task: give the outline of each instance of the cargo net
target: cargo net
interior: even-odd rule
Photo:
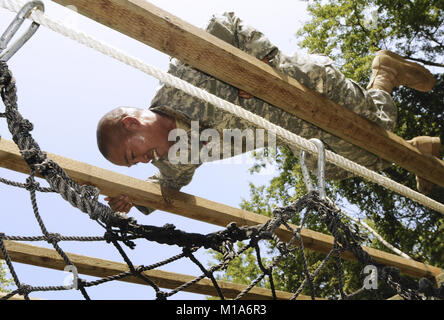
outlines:
[[[99,190],[92,186],[80,185],[69,177],[59,165],[47,158],[31,135],[32,124],[21,116],[17,108],[17,98],[15,81],[5,61],[0,61],[0,88],[5,110],[0,116],[6,118],[9,130],[23,157],[31,170],[25,184],[0,178],[0,182],[29,190],[34,214],[42,232],[41,236],[32,237],[10,236],[0,232],[0,249],[10,273],[17,288],[1,298],[8,299],[17,294],[23,295],[26,300],[32,292],[67,290],[78,289],[85,299],[90,299],[86,288],[132,276],[139,278],[154,289],[157,299],[164,300],[188,288],[204,278],[210,278],[219,299],[225,299],[224,293],[216,280],[215,273],[226,269],[230,262],[251,248],[256,251],[257,263],[260,270],[260,275],[240,292],[235,299],[245,297],[251,289],[267,277],[270,285],[270,298],[276,299],[277,295],[273,279],[273,270],[282,258],[297,260],[298,251],[303,260],[304,280],[290,299],[296,299],[306,287],[312,299],[316,298],[315,280],[330,259],[337,259],[339,287],[337,299],[356,299],[369,288],[364,287],[350,294],[344,293],[343,284],[342,253],[347,250],[351,252],[359,263],[363,266],[373,265],[377,268],[378,281],[385,283],[404,299],[412,300],[437,299],[444,299],[444,287],[435,288],[430,280],[423,278],[417,282],[401,275],[398,269],[376,263],[361,247],[362,238],[349,226],[342,221],[340,210],[334,208],[331,203],[321,199],[317,191],[311,191],[290,205],[273,210],[274,217],[262,225],[244,227],[231,223],[224,230],[204,235],[177,230],[172,224],[161,227],[138,224],[134,219],[114,211],[110,207],[99,202]],[[128,266],[129,271],[92,281],[77,278],[75,286],[32,286],[21,282],[13,264],[4,240],[23,241],[48,241],[68,266],[76,267],[58,243],[65,241],[105,241],[114,245]],[[104,236],[94,237],[67,237],[48,231],[40,215],[36,199],[36,192],[50,192],[59,193],[61,197],[99,223],[105,230]],[[306,219],[311,214],[316,214],[327,227],[334,238],[334,246],[313,272],[309,273],[301,231]],[[202,274],[191,281],[169,291],[163,291],[145,272],[181,259],[189,259],[200,268]],[[135,249],[134,239],[144,239],[167,245],[176,245],[182,248],[182,253],[160,262],[146,266],[134,266],[125,252],[124,246]],[[211,249],[223,254],[222,262],[207,268],[196,258],[195,253],[200,248]],[[274,241],[278,253],[266,265],[262,263],[260,241]],[[291,241],[285,242],[278,238],[274,231],[282,226],[292,233]],[[41,187],[35,179],[37,172],[48,182],[49,187]],[[298,215],[302,223],[297,227],[290,225],[288,221]],[[246,245],[235,248],[238,241],[243,241]]]

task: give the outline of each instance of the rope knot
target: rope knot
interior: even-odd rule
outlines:
[[[253,247],[257,246],[259,241],[260,240],[258,236],[254,234],[252,234],[250,240],[250,245]]]
[[[166,293],[162,291],[157,291],[156,294],[156,299],[159,300],[167,300],[167,293]]]
[[[138,266],[137,265],[134,269],[136,273],[140,274],[144,272],[145,270],[144,266],[142,265]]]
[[[278,241],[276,244],[276,245],[278,249],[281,253],[283,255],[288,255],[289,251],[285,243],[281,241]]]
[[[85,185],[81,187],[80,193],[81,197],[86,198],[92,198],[95,200],[97,200],[100,193],[99,192],[98,188],[97,188],[93,186]]]
[[[419,286],[418,291],[423,294],[427,297],[434,296],[435,294],[435,290],[432,282],[426,278],[421,278],[419,282]]]
[[[60,240],[61,242],[61,235],[57,233],[49,233],[46,237],[46,241],[51,244],[55,244],[59,242]]]
[[[269,275],[267,276],[271,276],[272,275],[273,267],[271,266],[268,267],[264,269],[264,274]]]
[[[20,131],[26,133],[28,133],[33,130],[33,125],[30,121],[26,119],[22,119],[19,123],[18,126]]]
[[[77,278],[77,289],[80,289],[85,287],[87,283],[87,281],[83,279],[79,278]]]
[[[32,192],[38,189],[40,185],[38,184],[40,183],[36,182],[32,176],[31,176],[26,179],[25,189],[31,192]]]
[[[21,295],[25,296],[32,292],[33,290],[32,286],[24,284],[22,284],[18,289],[18,294]]]
[[[110,231],[106,231],[104,235],[104,238],[107,243],[109,243],[119,240],[119,237],[114,232]]]
[[[37,171],[47,176],[47,180],[49,180],[54,177],[54,173],[50,174],[47,174],[51,171],[48,169],[52,168],[52,163],[50,160],[46,159],[46,156],[44,152],[40,152],[39,155],[39,161],[37,161],[38,163],[33,164],[32,167],[33,168]],[[40,160],[41,158],[41,162]]]
[[[190,247],[183,247],[183,251],[182,249],[184,256],[189,257],[192,255],[192,252]]]
[[[46,156],[45,154],[38,149],[36,148],[32,148],[30,149],[26,149],[21,151],[23,157],[26,161],[28,163],[33,164],[37,164],[41,163],[45,160]]]
[[[104,236],[104,240],[108,243],[113,243],[118,241],[122,241],[125,245],[131,249],[133,249],[137,246],[136,245],[134,242],[127,238],[127,237],[123,232],[121,236],[120,236],[116,233],[110,230],[109,230],[105,232]]]

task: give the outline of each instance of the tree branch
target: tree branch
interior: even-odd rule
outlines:
[[[444,68],[444,64],[443,63],[439,63],[431,61],[424,60],[419,58],[416,58],[408,56],[403,56],[404,59],[407,59],[412,60],[418,62],[420,62],[426,65],[438,67]]]

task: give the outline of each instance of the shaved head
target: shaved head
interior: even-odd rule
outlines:
[[[142,109],[130,107],[118,107],[105,114],[100,120],[97,127],[97,142],[99,150],[105,158],[114,164],[121,166],[131,166],[138,163],[148,163],[154,159],[168,154],[168,151],[173,142],[168,141],[169,131],[175,128],[175,119],[167,116],[156,113],[148,109]]]
[[[98,124],[96,133],[97,137],[97,141],[98,147],[103,156],[108,160],[110,156],[111,148],[118,146],[130,134],[125,128],[122,121],[125,117],[129,116],[138,117],[144,111],[141,109],[130,107],[117,107],[104,115],[100,120]]]

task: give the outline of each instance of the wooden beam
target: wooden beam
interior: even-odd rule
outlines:
[[[399,295],[397,294],[387,299],[388,300],[405,300]]]
[[[5,241],[5,246],[11,259],[15,262],[59,270],[64,270],[66,263],[55,250],[21,243],[12,241]],[[124,263],[90,257],[71,253],[66,253],[80,274],[103,278],[129,271],[128,266]],[[161,288],[174,289],[196,278],[192,276],[153,269],[143,272],[148,277]],[[217,296],[216,290],[210,279],[204,278],[183,291],[213,296]],[[248,286],[225,281],[217,281],[225,297],[230,298],[234,298]],[[271,292],[269,289],[255,287],[250,290],[242,299],[272,299]],[[138,284],[149,285],[139,278],[133,276],[129,276],[118,280]],[[276,295],[278,299],[290,299],[294,294],[282,291],[276,291]],[[311,297],[300,295],[297,300],[309,300]],[[4,258],[1,252],[0,257]]]
[[[24,296],[20,295],[15,295],[11,297],[7,300],[25,300]],[[0,298],[4,297],[8,294],[7,293],[1,292],[0,290]],[[31,297],[28,298],[31,300],[42,300],[42,299]]]
[[[223,227],[227,226],[231,222],[235,222],[239,225],[247,225],[251,226],[265,223],[268,219],[267,217],[198,197],[175,190],[168,190],[169,202],[165,201],[158,185],[107,170],[53,154],[47,153],[48,157],[58,163],[66,172],[72,178],[81,184],[93,185],[99,188],[101,193],[108,196],[116,196],[120,194],[128,194],[136,204],[162,210]],[[442,269],[403,258],[399,256],[371,248],[364,247],[365,251],[369,253],[376,262],[397,267],[405,274],[416,277],[435,276],[441,273]],[[21,156],[17,147],[13,142],[1,139],[0,144],[0,166],[23,173],[29,173],[29,168]],[[328,254],[333,245],[334,237],[307,229],[302,229],[301,233],[305,248]],[[289,241],[293,235],[285,228],[281,227],[276,230],[276,234],[284,241]],[[344,252],[343,257],[350,260],[356,260],[350,252]]]
[[[198,69],[234,86],[244,90],[263,100],[315,125],[390,162],[394,162],[405,169],[439,185],[444,187],[444,161],[422,153],[403,139],[321,95],[303,86],[294,79],[278,72],[266,64],[204,31],[162,10],[143,0],[53,0],[62,5],[74,5],[79,13],[167,54],[183,61]]]

